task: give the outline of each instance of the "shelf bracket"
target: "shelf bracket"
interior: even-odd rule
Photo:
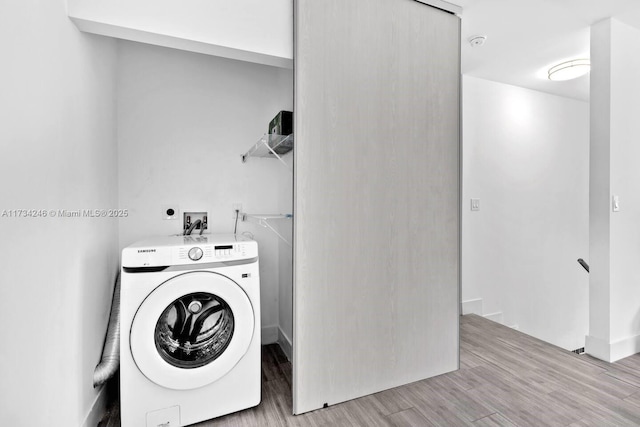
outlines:
[[[292,172],[292,170],[290,166],[285,162],[283,158],[279,155],[270,147],[268,143],[265,143],[266,146],[271,153],[288,169]]]

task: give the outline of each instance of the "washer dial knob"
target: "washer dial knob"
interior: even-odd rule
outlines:
[[[203,250],[198,247],[194,247],[189,250],[188,255],[191,260],[196,261],[200,260],[201,259],[203,255]]]

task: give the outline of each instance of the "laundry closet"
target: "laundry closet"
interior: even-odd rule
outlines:
[[[291,259],[291,249],[271,230],[253,221],[248,215],[243,222],[243,214],[291,214],[291,169],[275,159],[252,157],[243,162],[242,157],[268,130],[269,122],[278,111],[292,108],[292,70],[126,41],[119,45],[118,99],[119,141],[118,152],[120,205],[129,207],[130,217],[120,223],[120,247],[153,236],[181,233],[183,223],[182,212],[206,212],[208,216],[208,233],[245,233],[258,241],[260,250],[262,327],[263,343],[274,342],[278,339],[280,276],[285,276],[285,283],[291,288],[291,272],[281,272],[281,259]],[[292,221],[289,216],[268,222],[283,235],[291,236]],[[175,219],[165,219],[165,207],[172,207],[179,212]],[[291,163],[292,153],[282,156],[283,161]],[[240,208],[236,225],[235,205]]]
[[[117,86],[119,205],[130,210],[130,218],[120,224],[120,247],[148,236],[181,232],[181,222],[162,217],[167,207],[208,212],[209,233],[245,233],[259,242],[263,344],[278,342],[293,364],[293,412],[300,413],[458,369],[458,350],[460,205],[459,134],[459,10],[439,0],[430,2],[437,8],[412,0],[329,2],[298,0],[274,2],[276,11],[252,3],[214,12],[222,29],[212,29],[211,41],[203,44],[206,34],[179,28],[190,12],[197,24],[214,11],[184,10],[172,25],[162,25],[164,14],[157,14],[158,27],[134,13],[119,13],[129,41],[120,42]],[[271,119],[281,110],[294,112],[293,151],[279,157],[258,155]],[[69,13],[80,29],[106,35],[119,14],[93,10],[80,0],[71,0]],[[247,31],[256,23],[268,24],[252,38],[242,36],[222,13]],[[287,46],[295,60],[276,49],[268,50],[269,43]],[[290,28],[271,37],[268,28]],[[232,47],[234,32],[243,42]]]

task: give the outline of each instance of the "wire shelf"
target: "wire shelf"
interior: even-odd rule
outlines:
[[[288,245],[291,247],[293,245],[289,241],[278,232],[269,222],[275,220],[281,220],[292,219],[294,215],[288,214],[254,214],[242,213],[242,221],[247,221],[256,223],[261,226],[267,228],[275,234]]]
[[[270,158],[276,158],[289,169],[291,170],[291,167],[280,157],[292,150],[294,142],[293,134],[288,135],[264,134],[261,139],[252,146],[246,153],[242,155],[242,163],[247,162],[249,158],[253,157]]]

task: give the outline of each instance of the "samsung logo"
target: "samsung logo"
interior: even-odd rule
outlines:
[[[139,253],[147,253],[156,252],[156,250],[154,249],[143,249],[141,250],[136,251]]]

